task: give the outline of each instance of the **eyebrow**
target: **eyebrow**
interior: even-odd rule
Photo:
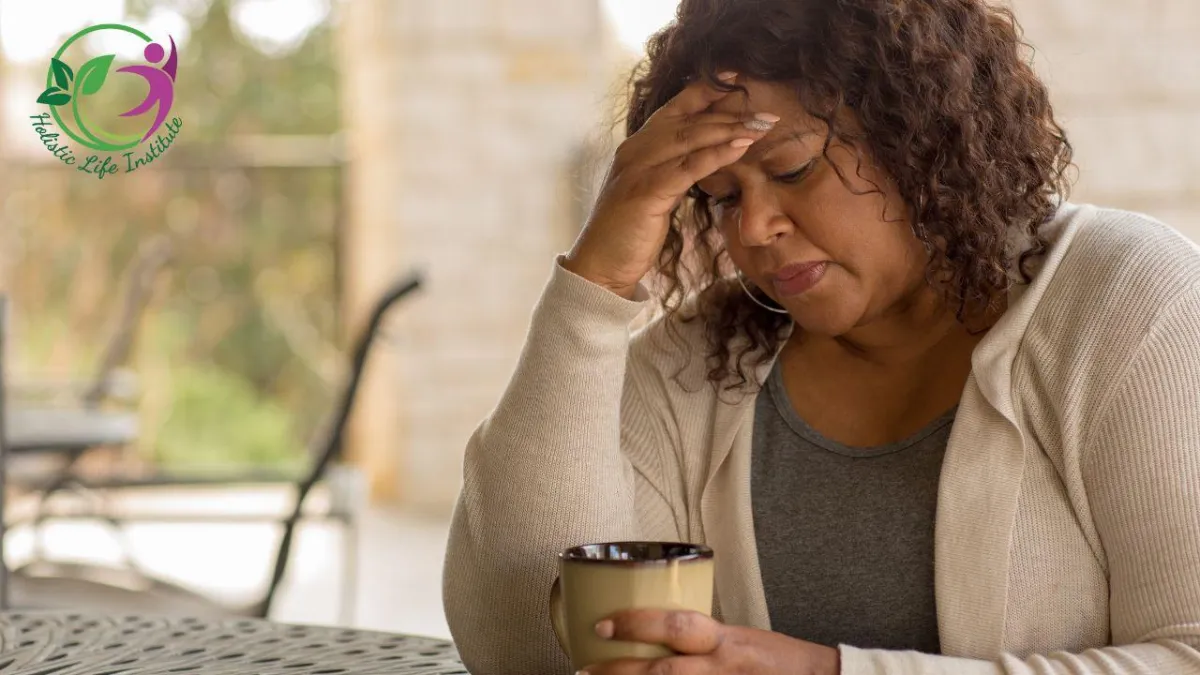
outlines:
[[[792,142],[801,142],[809,136],[817,135],[816,131],[807,130],[793,132],[775,138],[769,141],[761,141],[750,147],[749,152],[739,161],[746,161],[761,162],[763,157],[782,145]],[[708,177],[717,176],[725,173],[725,168],[721,168]],[[695,185],[703,191],[699,183]]]
[[[756,143],[743,158],[744,160],[759,161],[765,156],[777,148],[785,144],[792,142],[801,142],[806,138],[817,134],[813,131],[802,131],[788,134],[760,144]]]

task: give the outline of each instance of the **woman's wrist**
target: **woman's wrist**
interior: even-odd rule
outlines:
[[[812,671],[813,675],[841,675],[841,656],[840,649],[829,647],[821,647],[819,655],[815,655],[812,663],[813,667]]]
[[[623,284],[610,281],[603,276],[590,270],[578,260],[567,254],[560,259],[561,266],[567,271],[595,285],[602,287],[627,300],[635,300],[638,288],[638,284]]]

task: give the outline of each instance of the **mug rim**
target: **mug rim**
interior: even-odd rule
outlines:
[[[615,541],[613,542],[599,542],[579,545],[566,549],[558,554],[558,558],[564,563],[582,563],[598,565],[629,566],[663,565],[711,560],[715,557],[713,549],[707,545],[684,542],[644,541]],[[677,547],[689,549],[687,553],[675,556],[661,558],[630,560],[591,558],[578,555],[588,548],[612,546],[622,547],[631,546],[652,546]]]

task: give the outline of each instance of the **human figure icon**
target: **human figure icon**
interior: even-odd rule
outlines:
[[[121,115],[123,117],[141,115],[157,105],[158,109],[154,121],[149,130],[141,140],[143,142],[152,137],[166,119],[173,104],[174,94],[174,86],[178,62],[177,50],[173,38],[170,38],[171,53],[161,68],[155,65],[133,65],[120,68],[116,72],[129,72],[140,76],[148,82],[149,90],[146,99],[137,106]],[[165,53],[163,46],[152,42],[145,47],[144,56],[148,64],[157,64],[164,59]]]

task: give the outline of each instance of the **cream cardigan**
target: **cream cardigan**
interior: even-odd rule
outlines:
[[[977,348],[952,432],[940,481],[935,544],[936,595],[943,656],[840,647],[845,674],[1200,673],[1200,251],[1173,229],[1140,215],[1066,203],[1046,230],[1053,243],[1033,283],[1013,290],[1008,311]],[[660,320],[635,333],[629,328],[648,303],[645,291],[630,302],[556,266],[533,316],[528,340],[506,393],[471,439],[465,456],[464,488],[456,509],[446,556],[444,598],[448,621],[466,666],[476,675],[558,673],[570,670],[551,633],[546,604],[559,550],[585,542],[638,539],[706,542],[717,551],[716,591],[719,615],[726,623],[769,628],[752,524],[749,471],[754,396],[719,397],[704,382],[704,359],[694,359],[675,383],[681,349],[667,338]],[[684,326],[686,338],[698,350],[704,338],[695,328]]]

